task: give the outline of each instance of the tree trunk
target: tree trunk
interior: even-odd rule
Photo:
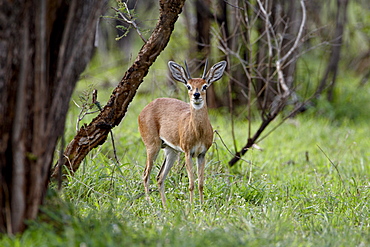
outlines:
[[[196,24],[196,36],[197,52],[196,56],[202,61],[210,57],[211,53],[210,45],[211,39],[210,29],[211,25],[211,18],[213,18],[210,8],[211,0],[196,0],[195,2],[197,23]],[[209,108],[217,108],[219,105],[219,101],[214,89],[213,84],[207,91],[207,104]],[[200,75],[203,71],[204,63],[200,68]]]
[[[224,49],[229,49],[233,51],[238,51],[240,58],[246,61],[250,61],[249,57],[251,50],[249,31],[252,29],[246,21],[247,18],[254,19],[250,16],[254,14],[250,9],[246,1],[239,1],[227,2],[222,0],[220,3],[221,13],[218,19],[220,27],[221,27],[222,41],[220,45]],[[232,74],[232,79],[230,79],[228,89],[225,89],[223,95],[228,95],[228,97],[223,97],[224,105],[228,105],[230,111],[233,112],[234,105],[235,107],[248,105],[248,100],[246,96],[249,90],[249,81],[245,71],[245,66],[247,71],[251,68],[244,63],[231,63],[231,59],[229,66],[230,70],[229,73]],[[233,6],[239,6],[239,8],[231,7],[229,3]]]
[[[318,97],[328,86],[329,88],[327,95],[328,100],[331,101],[333,100],[333,93],[335,85],[338,69],[338,64],[340,59],[340,55],[343,38],[344,28],[346,23],[347,17],[347,10],[348,0],[337,0],[337,4],[336,27],[334,37],[334,43],[331,50],[331,56],[323,77],[320,83],[317,95]],[[330,76],[331,74],[331,81],[328,82]]]
[[[97,20],[102,13],[106,1],[76,1],[34,0],[22,1],[5,1],[1,2],[0,21],[0,55],[1,59],[0,74],[0,139],[0,232],[12,234],[25,230],[25,219],[34,219],[43,200],[49,179],[49,173],[57,140],[62,135],[70,97],[79,75],[84,69],[91,56]]]
[[[275,95],[274,94],[276,91],[271,80],[271,72],[273,68],[271,68],[272,60],[274,51],[268,47],[269,43],[268,34],[270,35],[271,32],[268,28],[268,22],[266,22],[266,18],[261,11],[258,15],[257,24],[256,23],[258,33],[261,38],[257,41],[258,52],[257,50],[256,73],[255,85],[256,90],[258,107],[262,116],[267,113],[273,100]],[[278,3],[263,0],[262,3],[267,12],[267,13],[271,13],[272,6],[273,4],[277,5]],[[269,22],[272,21],[270,16]]]
[[[64,153],[65,160],[61,163],[57,163],[53,172],[53,177],[57,177],[62,167],[66,167],[74,172],[78,169],[81,162],[92,149],[104,143],[111,129],[118,125],[126,114],[128,106],[134,97],[138,88],[147,74],[150,67],[167,44],[174,28],[174,25],[183,7],[185,0],[174,0],[170,1],[160,0],[160,17],[155,29],[147,42],[141,49],[134,63],[126,72],[121,81],[112,93],[110,99],[97,117],[93,119],[90,124],[82,126],[72,141],[68,145]]]

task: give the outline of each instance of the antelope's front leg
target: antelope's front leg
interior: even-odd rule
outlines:
[[[188,174],[189,182],[190,201],[191,205],[193,203],[194,185],[194,178],[193,167],[192,158],[190,154],[186,153],[185,155],[186,159],[186,169]]]
[[[202,153],[198,155],[197,160],[198,179],[198,187],[200,199],[201,203],[203,203],[203,195],[204,181],[204,177],[205,159],[205,153]]]
[[[143,182],[145,190],[146,198],[149,202],[150,200],[149,196],[150,192],[149,187],[150,175],[154,162],[154,161],[156,158],[160,149],[160,148],[159,144],[158,146],[151,148],[152,147],[147,147],[147,156],[146,165],[143,176]]]

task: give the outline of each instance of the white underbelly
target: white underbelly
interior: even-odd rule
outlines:
[[[161,137],[160,137],[161,139],[164,143],[166,145],[177,151],[181,152],[185,152],[180,148],[182,147],[175,145],[170,142],[168,142],[165,138]]]

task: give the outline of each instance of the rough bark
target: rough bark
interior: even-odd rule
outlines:
[[[2,1],[0,11],[0,55],[1,59],[0,74],[0,125],[0,232],[12,234],[25,230],[25,219],[34,219],[43,200],[47,187],[50,169],[57,140],[64,131],[64,125],[70,97],[79,75],[84,69],[91,56],[97,20],[102,13],[105,1],[78,1],[32,0],[22,1]]]
[[[138,88],[147,74],[150,67],[167,44],[174,28],[174,25],[183,7],[185,0],[172,0],[170,1],[160,0],[160,16],[156,26],[147,43],[143,45],[136,59],[130,68],[126,72],[121,81],[114,90],[108,102],[98,116],[92,120],[90,124],[82,126],[72,141],[68,145],[64,153],[65,160],[61,163],[57,163],[53,172],[53,177],[57,177],[63,166],[67,167],[70,171],[74,172],[78,169],[81,162],[92,149],[104,143],[111,129],[118,125],[126,114],[128,106],[134,97]]]

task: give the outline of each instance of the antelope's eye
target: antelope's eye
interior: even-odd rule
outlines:
[[[206,90],[208,86],[207,85],[203,85],[202,90]]]
[[[188,90],[191,90],[193,88],[191,86],[187,84],[188,85],[186,85]]]

